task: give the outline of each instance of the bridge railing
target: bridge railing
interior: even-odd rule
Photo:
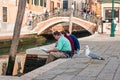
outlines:
[[[37,26],[37,23],[39,23],[48,19],[55,17],[70,17],[70,16],[72,13],[72,9],[58,9],[60,10],[56,9],[51,11],[50,11],[40,15],[36,15],[33,20],[33,25],[32,23],[33,28]],[[78,10],[74,10],[73,13],[73,17],[75,17],[86,20],[87,21],[89,21],[93,23],[97,23],[96,22],[97,17],[95,15],[88,13],[86,13],[82,11]]]

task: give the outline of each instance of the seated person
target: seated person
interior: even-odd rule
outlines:
[[[74,45],[75,53],[80,54],[80,43],[75,35],[71,34],[70,34],[68,30],[65,30],[66,34],[70,36],[72,39],[74,43]]]
[[[53,33],[54,38],[57,40],[57,45],[52,49],[46,51],[46,52],[49,53],[48,57],[46,61],[46,64],[55,60],[55,59],[62,58],[68,58],[72,56],[71,54],[72,54],[71,50],[71,46],[69,40],[62,35],[61,34],[60,32],[56,31]]]
[[[61,32],[70,42],[73,54],[74,54],[75,49],[74,48],[74,42],[70,36],[69,35],[69,34],[64,31],[61,31]]]

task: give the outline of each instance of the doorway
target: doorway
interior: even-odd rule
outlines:
[[[54,9],[54,2],[52,0],[50,3],[50,10],[53,11]]]

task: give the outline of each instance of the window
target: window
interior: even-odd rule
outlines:
[[[34,4],[36,5],[39,5],[39,0],[34,0]]]
[[[38,6],[43,6],[43,1],[45,6],[46,6],[46,2],[45,4],[46,0],[45,1],[45,2],[42,0],[32,0],[32,4]],[[29,3],[29,0],[27,0],[27,3]]]
[[[113,21],[112,20],[112,8],[105,8],[105,20],[107,20],[109,22]],[[114,18],[118,18],[119,21],[119,8],[115,8],[114,11]]]
[[[29,3],[29,0],[27,0],[27,3]]]
[[[112,15],[111,14],[112,10],[111,12],[111,9],[106,9],[105,12],[105,17],[106,15],[105,20],[108,20],[106,21],[111,22],[112,19],[111,18]]]
[[[67,1],[63,1],[63,9],[68,9],[68,0]]]
[[[74,1],[74,8],[76,11],[76,1]]]
[[[57,3],[57,7],[61,8],[60,7],[60,3]]]
[[[40,6],[43,6],[43,0],[40,0]]]
[[[46,0],[44,0],[44,7],[46,7]]]
[[[3,22],[7,22],[7,7],[3,7]]]

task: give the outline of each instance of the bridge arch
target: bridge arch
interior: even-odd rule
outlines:
[[[42,33],[40,32],[42,32],[46,29],[50,27],[52,25],[62,22],[69,22],[70,21],[70,17],[55,17],[51,18],[45,21],[43,21],[37,24],[37,25],[32,31],[33,33],[37,33],[38,35]],[[94,33],[96,29],[96,25],[95,24],[85,20],[79,18],[73,17],[71,17],[71,22],[79,25],[85,29],[92,34]]]

